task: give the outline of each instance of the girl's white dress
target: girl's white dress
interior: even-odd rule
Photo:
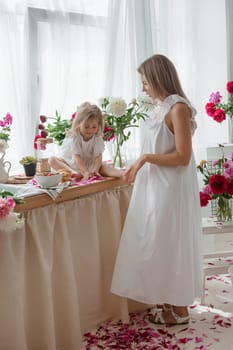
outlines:
[[[201,235],[201,212],[196,167],[193,154],[188,166],[166,167],[158,166],[147,163],[140,169],[136,177],[120,243],[113,276],[111,291],[115,294],[149,304],[164,303],[181,306],[191,304],[195,298],[201,296],[202,286],[202,262],[200,249]],[[169,153],[175,151],[175,137],[165,124],[165,116],[173,105],[178,102],[186,103],[192,111],[191,125],[194,133],[196,126],[194,118],[196,111],[185,99],[177,95],[170,95],[155,110],[155,114],[146,120],[147,130],[142,153]]]
[[[88,167],[89,171],[93,170],[95,159],[98,155],[103,153],[105,145],[102,136],[94,135],[90,140],[86,141],[83,138],[81,134],[74,136],[67,136],[64,140],[62,145],[60,148],[58,157],[64,159],[68,163],[70,167],[79,172],[74,156],[79,155],[81,156],[86,166]]]

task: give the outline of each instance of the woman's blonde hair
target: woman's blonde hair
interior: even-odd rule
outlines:
[[[176,69],[174,65],[165,55],[155,54],[149,58],[144,61],[138,68],[138,72],[143,75],[144,75],[148,83],[154,91],[160,95],[168,96],[173,94],[177,94],[187,99],[187,98],[182,88]]]
[[[73,120],[72,125],[70,129],[67,133],[67,136],[74,136],[78,134],[79,134],[79,128],[82,123],[86,123],[92,119],[96,119],[98,123],[99,127],[99,129],[97,133],[97,135],[101,135],[103,132],[104,126],[104,122],[102,112],[98,106],[94,104],[90,104],[89,102],[85,102],[78,106],[77,109],[76,115]]]

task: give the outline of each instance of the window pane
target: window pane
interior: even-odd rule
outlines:
[[[99,26],[81,25],[71,25],[59,33],[60,27],[53,24],[53,29],[48,22],[40,22],[38,28],[38,45],[39,73],[41,96],[41,104],[40,113],[53,115],[57,109],[63,116],[72,114],[78,105],[84,101],[89,101],[95,103],[102,94],[104,81],[105,58],[104,54],[106,41],[106,33],[104,27]]]

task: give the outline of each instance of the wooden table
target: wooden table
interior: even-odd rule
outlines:
[[[0,348],[6,350],[31,350],[82,349],[82,334],[96,327],[109,318],[120,318],[122,314],[127,312],[125,302],[110,292],[111,280],[121,233],[131,195],[132,187],[119,179],[106,179],[106,181],[65,189],[54,202],[47,194],[38,195],[26,198],[25,204],[17,206],[15,210],[24,214],[25,220],[25,227],[8,234],[0,231],[0,279],[1,283],[0,294]],[[129,306],[130,311],[145,309],[145,305],[134,303]]]
[[[87,185],[73,186],[64,189],[58,197],[54,200],[50,198],[47,194],[41,194],[25,198],[25,204],[16,205],[15,210],[17,212],[23,212],[27,210],[44,206],[55,203],[57,204],[66,201],[92,194],[111,189],[122,187],[129,186],[126,182],[121,179],[109,177],[102,181],[96,182],[91,183]]]

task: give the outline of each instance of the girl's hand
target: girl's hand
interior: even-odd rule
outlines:
[[[82,176],[80,173],[72,173],[70,176],[72,180],[78,181],[81,180]]]
[[[88,180],[89,178],[93,176],[93,173],[88,172],[84,172],[86,173],[83,173],[83,178],[84,180]]]
[[[130,183],[134,182],[134,181],[136,177],[137,173],[143,165],[144,165],[145,161],[143,157],[144,156],[141,156],[125,171],[123,175],[123,179],[127,182]]]
[[[99,171],[93,171],[93,175],[96,176],[97,176],[101,177],[101,173],[100,175]]]

